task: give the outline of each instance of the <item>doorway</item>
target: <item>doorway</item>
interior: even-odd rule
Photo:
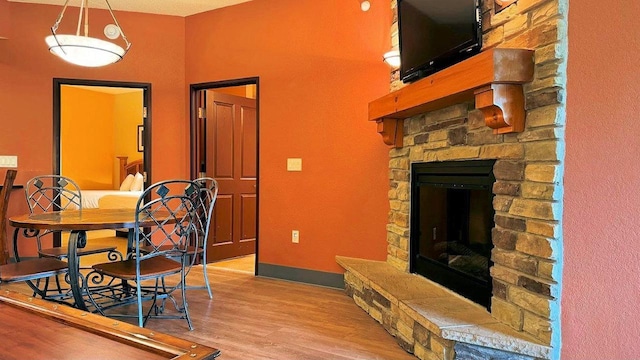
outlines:
[[[250,272],[256,274],[258,259],[257,232],[258,226],[258,148],[259,101],[258,78],[240,79],[191,85],[191,170],[193,178],[205,176],[217,179],[219,189],[207,244],[207,258],[213,267],[222,267],[230,269],[247,271],[247,264],[253,264]]]
[[[107,81],[68,79],[56,79],[54,80],[53,99],[53,173],[70,177],[79,185],[83,193],[83,198],[93,190],[97,193],[120,190],[124,166],[128,164],[140,164],[138,168],[144,180],[143,189],[151,177],[151,113],[150,109],[151,85],[146,83],[117,82]],[[62,238],[53,238],[54,246],[61,246]],[[99,200],[94,201],[83,201],[83,207],[90,203],[97,205]]]

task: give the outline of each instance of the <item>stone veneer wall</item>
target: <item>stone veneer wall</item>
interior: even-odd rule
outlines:
[[[526,129],[521,133],[494,135],[491,129],[485,126],[481,114],[473,109],[473,103],[460,104],[406,119],[404,123],[404,147],[390,150],[389,174],[390,182],[389,198],[390,203],[387,262],[400,270],[409,271],[410,163],[454,160],[497,159],[494,169],[496,182],[493,188],[496,226],[493,230],[493,245],[491,275],[493,279],[492,316],[515,329],[529,334],[559,351],[560,341],[560,321],[559,310],[561,286],[562,244],[561,218],[562,214],[566,68],[568,0],[520,0],[498,13],[494,13],[493,0],[483,0],[483,49],[497,46],[535,49],[535,69],[534,80],[524,86],[526,106]],[[398,79],[398,71],[393,71],[391,91],[403,86]],[[397,46],[397,16],[392,27],[393,44]],[[395,14],[395,0],[391,1]]]

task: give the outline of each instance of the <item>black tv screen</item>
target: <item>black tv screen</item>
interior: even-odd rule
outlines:
[[[398,13],[399,47],[401,59],[400,76],[403,82],[412,82],[456,63],[479,52],[482,46],[482,34],[479,0],[398,0]]]

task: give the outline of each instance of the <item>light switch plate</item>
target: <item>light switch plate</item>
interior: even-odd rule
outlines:
[[[287,161],[287,171],[301,171],[302,169],[302,159],[300,158],[288,158]]]
[[[11,168],[17,168],[17,163],[18,159],[17,156],[0,156],[0,167]]]

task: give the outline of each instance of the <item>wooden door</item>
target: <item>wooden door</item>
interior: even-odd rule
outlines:
[[[206,90],[206,134],[205,147],[206,151],[205,170],[206,175],[215,178],[219,185],[219,192],[214,210],[208,243],[207,258],[209,262],[255,253],[256,239],[257,202],[256,193],[257,165],[257,131],[256,100],[252,99],[215,92],[214,90]]]

